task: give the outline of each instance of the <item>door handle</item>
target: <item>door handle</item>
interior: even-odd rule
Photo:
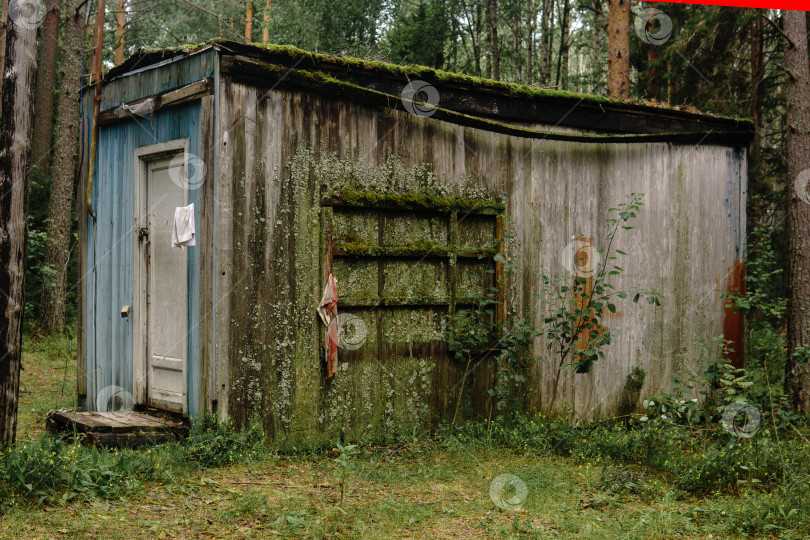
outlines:
[[[144,238],[148,238],[149,232],[148,228],[143,227],[139,229],[138,236],[140,241],[144,241]]]

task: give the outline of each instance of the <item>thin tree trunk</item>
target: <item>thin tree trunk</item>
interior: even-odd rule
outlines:
[[[475,1],[475,10],[470,12],[472,28],[471,36],[476,75],[481,77],[482,73],[481,63],[482,51],[482,39],[481,35],[482,25],[482,7],[480,2]]]
[[[91,40],[90,73],[91,84],[96,84],[102,78],[104,31],[104,27],[106,16],[106,0],[96,0],[95,7],[94,24],[87,27],[87,31]]]
[[[102,97],[101,92],[101,84],[103,69],[104,24],[106,13],[106,0],[98,0],[94,23],[92,29],[92,50],[90,64],[90,83],[94,88],[94,94],[92,112],[92,120],[90,132],[90,140],[88,156],[87,183],[86,187],[87,191],[86,201],[88,213],[95,218],[96,214],[92,206],[89,194],[92,193],[96,159],[99,128],[98,119]]]
[[[125,34],[127,7],[127,0],[118,0],[116,15],[115,47],[114,58],[115,66],[122,63],[124,59],[125,41]]]
[[[527,27],[526,44],[526,70],[525,83],[528,85],[532,84],[533,54],[534,23],[535,19],[533,0],[526,0],[526,23]]]
[[[787,217],[789,294],[788,301],[788,361],[786,367],[786,390],[796,411],[803,414],[810,412],[810,360],[807,347],[810,347],[810,186],[808,180],[810,173],[810,62],[807,45],[807,25],[805,13],[798,11],[785,11],[783,15],[784,31],[793,43],[785,53],[785,65],[787,76],[785,91],[786,97],[787,149],[789,185]]]
[[[661,71],[659,65],[660,57],[658,45],[648,45],[647,56],[647,67],[645,75],[648,98],[653,99],[660,100],[662,96]]]
[[[254,5],[252,0],[248,0],[246,3],[246,9],[245,32],[245,41],[248,43],[252,42],[252,33],[254,10]]]
[[[630,9],[629,0],[610,0],[608,23],[608,79],[607,84],[608,96],[612,98],[628,99],[630,82],[629,41]]]
[[[541,54],[539,72],[539,81],[541,85],[548,86],[550,80],[550,76],[549,78],[552,47],[552,33],[550,29],[553,23],[553,0],[543,0],[543,9],[541,21]]]
[[[524,66],[522,61],[520,61],[521,57],[523,37],[522,34],[521,18],[514,21],[513,33],[512,54],[513,63],[512,64],[512,73],[511,77],[514,82],[519,82],[523,81],[523,70]]]
[[[71,213],[79,133],[80,109],[78,94],[83,55],[84,33],[84,18],[75,10],[82,0],[64,0],[65,18],[63,35],[62,60],[60,64],[61,86],[63,90],[59,94],[55,132],[55,146],[49,205],[49,218],[47,232],[49,242],[46,247],[46,266],[54,271],[44,284],[41,305],[40,326],[45,333],[60,333],[64,330],[65,318],[65,287],[68,267],[71,225]]]
[[[570,33],[570,23],[569,19],[570,9],[570,4],[569,0],[563,0],[563,9],[561,21],[561,39],[557,62],[555,86],[562,87],[563,78],[567,73],[568,56]],[[562,71],[564,66],[565,72]]]
[[[760,87],[763,74],[762,70],[764,53],[763,52],[764,47],[763,30],[764,25],[761,10],[754,10],[755,12],[750,23],[751,41],[751,56],[750,61],[751,83],[752,105],[752,119],[755,125],[754,139],[751,144],[752,152],[752,159],[755,165],[759,163],[760,159],[760,140],[762,108],[762,92]]]
[[[35,25],[19,24],[10,17],[5,32],[6,55],[2,81],[2,99],[0,103],[0,220],[0,287],[0,349],[0,448],[15,442],[18,404],[24,298],[24,274],[28,181],[30,169],[31,138],[33,130],[33,90],[36,77],[36,59],[37,31]]]
[[[0,78],[4,72],[5,51],[6,45],[6,30],[8,15],[8,6],[9,0],[0,0]],[[0,92],[2,92],[2,86],[0,83]]]
[[[671,77],[667,79],[667,100],[670,104],[672,102],[673,96],[676,90],[675,85],[675,78]],[[671,74],[673,69],[671,62],[667,60],[667,72]]]
[[[607,36],[608,27],[606,15],[602,8],[601,0],[590,0],[591,8],[593,12],[593,31],[591,35],[592,42],[589,46],[589,51],[587,56],[590,63],[591,69],[597,76],[587,83],[587,91],[591,93],[597,92],[608,70],[599,69],[603,64],[604,60],[603,53],[603,45]]]
[[[754,123],[754,136],[749,148],[749,168],[748,172],[749,191],[755,193],[760,192],[760,187],[766,184],[762,174],[761,144],[762,118],[762,93],[761,86],[763,74],[762,68],[764,56],[764,49],[763,22],[761,10],[753,10],[752,17],[749,22],[750,46],[750,74],[751,96],[751,117]],[[753,200],[749,205],[748,222],[754,224],[759,223],[762,217],[763,203],[759,200]]]
[[[263,14],[263,19],[262,42],[265,44],[269,42],[269,30],[271,7],[271,0],[266,0],[264,13]]]
[[[500,50],[498,26],[498,17],[497,0],[489,0],[486,12],[487,16],[488,34],[489,49],[487,59],[487,77],[496,80],[500,80]]]
[[[37,80],[35,90],[35,110],[31,159],[32,167],[47,175],[51,146],[51,133],[53,122],[53,105],[54,101],[56,64],[57,59],[60,15],[59,0],[47,0],[45,4],[46,12],[40,32],[40,40],[37,73]]]

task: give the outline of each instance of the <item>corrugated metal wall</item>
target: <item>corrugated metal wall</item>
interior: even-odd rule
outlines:
[[[134,228],[135,152],[137,148],[187,137],[189,154],[200,155],[201,106],[199,101],[158,111],[152,115],[135,118],[100,127],[91,205],[96,211],[95,221],[87,212],[82,212],[80,232],[84,239],[82,283],[84,314],[83,320],[84,342],[78,349],[84,352],[87,379],[85,406],[94,411],[97,394],[108,385],[116,385],[133,392],[132,345],[133,334],[132,317],[122,319],[120,312],[122,306],[134,304],[133,287]],[[102,110],[190,83],[214,74],[216,54],[212,51],[180,60],[164,67],[145,71],[107,83],[103,90]],[[189,284],[189,406],[192,414],[199,412],[199,298],[199,250],[189,249]],[[189,190],[189,202],[194,202],[199,221],[199,190]]]

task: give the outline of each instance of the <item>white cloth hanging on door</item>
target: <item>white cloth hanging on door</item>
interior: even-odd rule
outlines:
[[[184,207],[179,207],[175,208],[174,225],[172,231],[171,247],[179,247],[183,250],[185,246],[196,246],[196,236],[194,216],[194,203]]]

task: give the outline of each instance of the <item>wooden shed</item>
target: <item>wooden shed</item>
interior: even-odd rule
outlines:
[[[491,415],[496,366],[476,361],[465,381],[465,366],[449,354],[444,321],[493,286],[503,303],[496,315],[507,319],[530,312],[542,287],[536,269],[564,270],[572,237],[603,238],[608,210],[630,193],[645,193],[644,206],[630,231],[622,231],[616,242],[627,255],[618,286],[660,291],[662,306],[619,302],[617,312],[601,322],[615,330],[613,342],[588,374],[561,373],[555,404],[550,402],[558,371],[539,340],[530,352],[541,359],[527,367],[526,410],[569,410],[585,416],[607,416],[617,409],[627,374],[637,364],[647,370],[643,396],[668,388],[679,354],[722,334],[733,339],[741,332],[741,319],[723,306],[722,291],[738,287],[745,240],[746,148],[752,134],[751,123],[691,112],[494,82],[417,67],[404,67],[308,53],[292,48],[217,41],[190,48],[141,51],[108,73],[103,81],[93,179],[80,185],[80,318],[78,363],[80,404],[88,410],[103,408],[112,387],[131,394],[133,403],[195,416],[211,410],[240,424],[259,421],[277,446],[317,446],[341,437],[381,441],[430,429],[453,416],[458,402],[462,419]],[[326,377],[325,327],[317,312],[330,269],[336,278],[341,334],[336,374]],[[195,246],[171,247],[177,207],[193,204]],[[86,133],[90,132],[92,96],[85,96]],[[505,271],[499,248],[519,266]]]

